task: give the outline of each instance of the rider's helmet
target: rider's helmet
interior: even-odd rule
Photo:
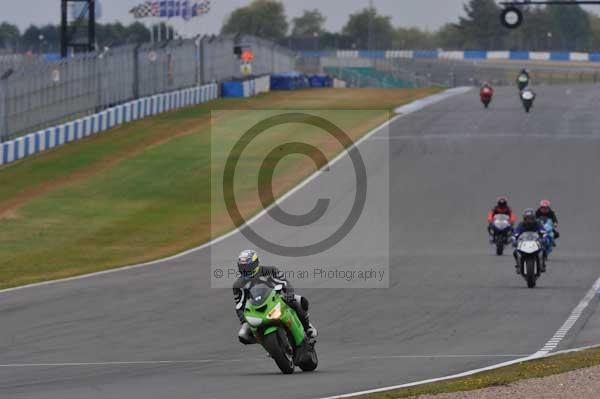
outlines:
[[[540,201],[540,205],[539,210],[542,215],[548,215],[550,211],[551,202],[549,200],[545,199]]]
[[[520,74],[529,75],[529,73],[527,69],[523,68],[520,72]]]
[[[237,261],[237,266],[242,278],[249,279],[253,277],[257,273],[259,269],[259,260],[256,251],[252,250],[243,250],[239,255]]]
[[[540,201],[540,208],[545,208],[547,211],[550,208],[551,204],[550,200],[545,199]]]
[[[508,206],[508,201],[507,197],[503,196],[501,196],[497,198],[497,207],[501,209],[506,209]]]
[[[523,223],[529,226],[533,226],[536,222],[536,218],[535,211],[534,209],[526,209],[523,214]]]

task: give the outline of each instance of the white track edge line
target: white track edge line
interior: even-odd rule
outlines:
[[[598,295],[598,291],[600,288],[600,279],[599,277],[577,306],[573,310],[568,318],[558,330],[542,348],[540,351],[536,352],[533,356],[547,355],[550,350],[557,348],[562,340],[567,336],[569,332],[579,319],[595,296]]]
[[[154,265],[165,262],[172,261],[216,244],[228,238],[237,233],[242,229],[250,225],[263,216],[274,207],[285,200],[305,186],[338,161],[344,156],[347,155],[348,151],[343,151],[321,168],[309,176],[296,186],[286,193],[265,209],[261,211],[241,226],[199,246],[190,249],[171,256],[143,263],[119,267],[107,270],[80,275],[66,278],[35,283],[0,290],[0,294],[9,293],[26,289],[80,280]],[[372,136],[401,118],[454,96],[466,93],[473,89],[470,87],[457,87],[415,101],[395,109],[397,115],[368,132],[357,141],[353,143],[352,148],[356,147]]]
[[[74,367],[97,366],[123,366],[146,365],[174,365],[220,363],[235,363],[244,361],[239,359],[225,359],[221,360],[213,359],[206,359],[202,360],[167,360],[145,361],[124,361],[102,362],[83,362],[61,363],[24,363],[4,364],[0,364],[0,368],[31,368],[42,367],[40,368],[49,367]]]
[[[547,342],[541,350],[529,356],[477,369],[470,370],[460,373],[452,375],[393,386],[391,386],[356,392],[333,396],[323,397],[319,399],[337,399],[350,398],[358,396],[384,392],[421,385],[464,377],[483,372],[497,369],[515,364],[533,360],[551,357],[562,354],[582,351],[587,349],[600,348],[600,345],[595,345],[566,350],[550,353],[550,350],[545,350],[549,345]],[[575,308],[565,323],[566,325],[574,314],[579,313],[578,319],[589,304],[596,294],[600,294],[600,278],[598,278],[592,287],[586,294],[579,304]],[[551,350],[555,349],[558,345],[551,344]],[[563,330],[564,324],[561,328]]]

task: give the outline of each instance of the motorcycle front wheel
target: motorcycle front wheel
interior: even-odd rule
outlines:
[[[532,258],[525,260],[526,272],[526,279],[528,288],[535,288],[536,284],[535,262],[536,261]]]
[[[292,374],[294,371],[293,350],[289,339],[286,333],[280,329],[276,333],[272,333],[263,337],[263,346],[273,359],[283,374]]]

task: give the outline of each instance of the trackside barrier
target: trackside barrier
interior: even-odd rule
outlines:
[[[166,93],[143,98],[110,108],[101,112],[88,116],[57,126],[43,129],[11,141],[0,143],[0,165],[4,165],[40,152],[108,130],[113,127],[149,116],[156,115],[170,110],[177,109],[210,101],[218,97],[218,90],[217,83],[205,85]],[[254,91],[256,94],[265,90],[265,78],[268,85],[270,77],[266,76],[256,83]]]
[[[349,59],[357,59],[361,58],[376,59],[396,59],[400,58],[409,59],[437,59],[460,60],[531,60],[554,61],[587,62],[600,62],[600,53],[566,52],[543,52],[521,51],[479,51],[475,50],[463,51],[421,50],[398,50],[376,51],[354,50],[338,50],[337,52],[325,51],[308,51],[300,53],[304,56],[309,57],[331,57]]]
[[[271,89],[270,80],[271,82],[270,74],[256,78],[245,80],[223,82],[221,85],[221,93],[222,97],[252,97],[260,94],[269,92]]]
[[[347,86],[346,82],[342,80],[335,78],[333,80],[333,88],[346,88]]]

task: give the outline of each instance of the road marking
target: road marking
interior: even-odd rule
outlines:
[[[214,359],[206,359],[204,360],[172,360],[140,361],[102,362],[85,362],[63,363],[24,363],[4,364],[0,364],[0,368],[15,368],[38,367],[71,367],[94,366],[119,366],[142,365],[163,365],[186,364],[226,363],[231,363],[242,362],[242,359],[230,359],[226,360]]]
[[[437,355],[384,355],[362,356],[354,356],[350,359],[378,360],[389,359],[433,359],[456,358],[522,358],[530,355],[524,354],[490,354],[460,355],[462,354],[454,355]]]
[[[382,140],[391,141],[428,140],[467,140],[506,139],[531,139],[554,140],[571,140],[576,139],[583,140],[596,141],[600,140],[600,136],[596,135],[576,134],[559,134],[555,135],[545,134],[521,134],[512,132],[488,134],[484,133],[471,134],[471,133],[447,133],[433,134],[398,135],[386,137],[373,137],[369,139],[372,141],[378,141]]]
[[[265,215],[273,208],[281,203],[326,171],[333,165],[349,153],[343,150],[338,156],[308,177],[269,206],[261,211],[241,226],[225,234],[199,246],[177,254],[164,258],[139,264],[132,265],[66,278],[36,283],[0,290],[0,294],[8,293],[25,289],[57,284],[106,275],[154,265],[167,262],[178,259],[216,244],[236,234],[242,229],[252,224]],[[419,100],[396,109],[400,113],[367,133],[350,147],[349,150],[353,147],[357,147],[372,136],[395,122],[401,118],[424,108],[447,99],[470,91],[472,87],[457,87]]]
[[[577,322],[594,297],[597,295],[600,290],[600,278],[598,278],[590,290],[586,294],[579,304],[575,307],[571,314],[568,318],[551,339],[541,349],[532,356],[542,356],[547,354],[556,349],[572,328]]]
[[[98,366],[124,366],[147,365],[170,365],[193,364],[222,363],[235,363],[242,362],[242,359],[192,359],[188,360],[160,360],[138,361],[118,361],[96,362],[68,362],[46,363],[18,363],[0,364],[0,368],[21,368],[50,367],[75,367]],[[419,355],[363,356],[354,356],[350,359],[362,360],[365,359],[406,358],[459,358],[482,357],[523,357],[528,355],[487,355]]]
[[[455,379],[469,376],[483,372],[500,368],[524,362],[552,356],[564,353],[570,353],[598,347],[600,346],[591,346],[550,353],[551,350],[555,349],[563,338],[566,335],[582,314],[596,294],[600,294],[600,278],[598,278],[592,287],[573,311],[565,323],[558,329],[563,337],[555,336],[539,351],[531,355],[501,363],[477,369],[470,370],[462,373],[403,384],[350,393],[322,398],[320,399],[341,399],[389,391],[416,386],[437,382]],[[552,340],[553,349],[545,350],[550,343]],[[556,341],[556,346],[553,345]]]

